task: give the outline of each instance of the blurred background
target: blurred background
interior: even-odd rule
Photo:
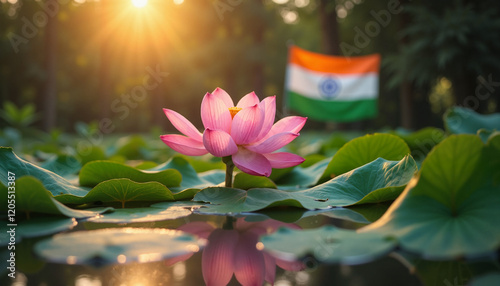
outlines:
[[[154,125],[164,130],[170,128],[161,108],[166,107],[178,111],[200,128],[199,108],[204,94],[220,86],[236,99],[253,90],[262,98],[276,94],[281,108],[287,58],[287,45],[294,44],[311,51],[334,55],[355,56],[377,53],[383,55],[380,79],[379,116],[360,125],[365,129],[395,128],[402,127],[415,130],[427,126],[442,127],[442,114],[452,105],[469,107],[483,114],[500,111],[500,2],[492,0],[479,1],[333,0],[0,0],[0,127],[33,128],[50,131],[74,132],[77,122],[93,124],[103,132],[148,132]]]

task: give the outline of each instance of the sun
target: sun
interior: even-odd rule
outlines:
[[[148,2],[148,0],[131,0],[133,5],[138,8],[142,8],[146,6]]]

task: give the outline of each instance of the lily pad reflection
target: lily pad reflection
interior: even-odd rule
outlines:
[[[51,262],[71,264],[86,264],[99,265],[115,263],[142,262],[153,262],[191,253],[198,252],[205,244],[205,240],[197,238],[189,234],[180,231],[161,229],[131,228],[122,228],[118,229],[107,229],[87,231],[81,231],[56,235],[49,239],[43,240],[35,245],[34,250],[36,254]]]
[[[385,236],[377,233],[357,233],[356,231],[340,229],[332,226],[325,226],[317,229],[301,230],[295,230],[286,228],[282,228],[273,234],[261,237],[260,240],[265,250],[284,260],[294,260],[312,256],[319,261],[330,263],[357,264],[365,263],[376,259],[385,255],[393,249],[396,245],[396,241],[392,240]]]

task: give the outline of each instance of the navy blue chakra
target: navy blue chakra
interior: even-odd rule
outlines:
[[[336,97],[338,95],[341,88],[340,86],[340,82],[336,79],[332,77],[326,77],[321,80],[320,80],[318,88],[319,88],[320,93],[324,98],[328,99],[332,99]]]

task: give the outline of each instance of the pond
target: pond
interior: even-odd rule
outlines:
[[[208,281],[240,285],[236,277],[243,283],[255,282],[247,285],[272,285],[268,281],[273,281],[275,285],[467,285],[474,276],[495,268],[499,261],[485,259],[467,263],[461,260],[437,261],[427,261],[395,247],[376,253],[348,255],[335,263],[320,261],[343,249],[324,247],[319,236],[311,237],[310,249],[302,255],[297,256],[266,249],[258,250],[255,246],[262,237],[285,228],[311,230],[329,226],[349,230],[358,229],[381,215],[389,205],[378,205],[358,209],[358,213],[337,209],[323,211],[271,210],[262,213],[233,216],[222,216],[178,213],[179,218],[156,221],[147,221],[159,219],[150,213],[134,218],[141,222],[125,223],[109,223],[119,220],[119,216],[103,216],[99,218],[80,220],[63,234],[87,233],[105,229],[127,229],[134,228],[182,230],[206,239],[198,249],[194,248],[192,253],[175,252],[170,242],[165,244],[166,259],[152,257],[153,262],[123,261],[120,252],[133,257],[133,248],[147,249],[150,238],[139,240],[137,245],[125,249],[113,250],[106,255],[101,252],[102,257],[90,255],[96,243],[100,241],[98,235],[92,235],[89,241],[76,238],[68,245],[60,242],[57,246],[56,255],[41,257],[37,247],[59,235],[24,239],[16,245],[16,279],[9,279],[3,266],[2,285],[144,285],[203,285]],[[282,239],[279,243],[290,244],[288,248],[301,248],[305,245],[295,245],[288,239]],[[252,260],[245,269],[245,259]],[[62,258],[65,262],[52,262]],[[322,253],[323,258],[314,257]]]

